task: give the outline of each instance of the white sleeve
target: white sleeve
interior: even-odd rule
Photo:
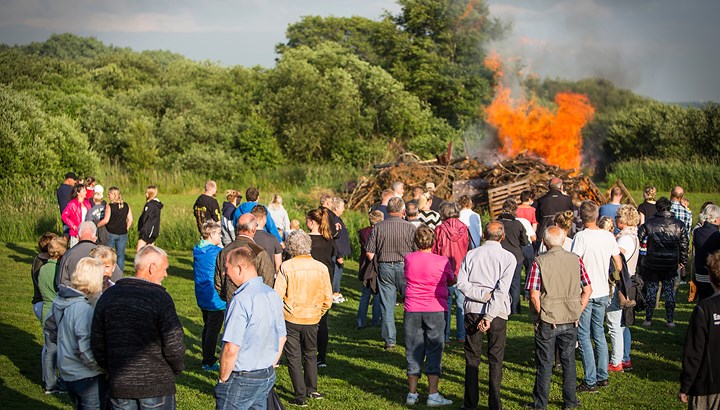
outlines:
[[[635,248],[636,242],[633,237],[626,235],[619,238],[617,242],[619,248],[625,249],[625,255],[626,260],[630,259],[634,254],[636,250]]]

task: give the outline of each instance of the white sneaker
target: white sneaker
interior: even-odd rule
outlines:
[[[438,393],[434,393],[436,394],[429,395],[427,401],[427,405],[431,407],[433,407],[444,406],[453,404],[454,403],[450,400],[446,399],[441,395]]]
[[[339,304],[345,302],[345,298],[340,295],[341,296],[333,296],[333,304]]]
[[[413,393],[409,392],[407,395],[406,400],[406,405],[413,405],[417,403],[419,399],[419,393]]]

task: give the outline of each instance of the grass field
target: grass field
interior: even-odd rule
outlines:
[[[333,307],[329,324],[331,338],[328,359],[328,367],[319,371],[319,390],[326,394],[326,400],[309,402],[309,408],[326,409],[405,409],[404,398],[407,391],[404,350],[401,346],[393,352],[385,352],[378,328],[355,329],[355,318],[359,293],[355,270],[358,264],[350,261],[342,282],[344,294],[350,301]],[[36,409],[71,408],[69,400],[63,396],[45,396],[40,382],[40,353],[42,342],[40,327],[31,310],[32,285],[29,276],[29,267],[35,252],[32,243],[3,243],[0,249],[0,264],[3,268],[0,278],[0,400],[3,409]],[[580,395],[584,409],[682,409],[682,405],[675,401],[683,342],[692,305],[679,302],[676,315],[677,329],[668,329],[659,321],[650,329],[633,327],[633,372],[611,375],[611,385],[595,395]],[[211,394],[217,374],[200,371],[200,337],[202,322],[193,291],[191,251],[171,251],[169,276],[164,283],[174,300],[185,331],[186,355],[186,369],[177,380],[178,409],[206,409],[215,407]],[[507,409],[517,409],[530,400],[534,378],[532,327],[528,317],[524,314],[509,320],[502,390]],[[442,394],[454,401],[453,409],[462,405],[464,370],[464,358],[461,345],[455,342],[446,345],[440,389]],[[293,396],[286,366],[278,368],[276,388],[285,404]],[[553,377],[549,408],[561,407],[560,376],[556,373]],[[481,409],[487,401],[487,364],[481,367]],[[396,313],[398,328],[398,341],[402,343],[402,307],[398,307]],[[422,378],[419,390],[423,404],[427,393],[426,379]],[[681,288],[678,301],[686,300],[685,289]],[[663,318],[663,308],[656,312],[656,317]],[[578,359],[578,375],[583,373]],[[128,260],[135,256],[130,251]],[[524,313],[528,311],[524,301]]]

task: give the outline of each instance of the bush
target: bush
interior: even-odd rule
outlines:
[[[620,178],[628,189],[640,190],[649,184],[654,185],[659,190],[668,191],[678,184],[687,191],[702,192],[717,192],[718,188],[717,181],[720,181],[720,164],[697,160],[685,161],[677,160],[657,160],[646,159],[642,160],[632,160],[620,162],[613,164],[607,176],[607,182],[611,183]]]

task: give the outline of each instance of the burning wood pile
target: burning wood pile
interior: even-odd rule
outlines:
[[[426,182],[434,182],[437,188],[434,194],[445,199],[451,199],[453,195],[452,186],[454,181],[469,180],[476,180],[484,190],[495,188],[522,180],[529,180],[531,189],[537,198],[546,193],[549,180],[554,177],[560,177],[564,182],[564,190],[576,200],[580,201],[590,199],[602,204],[606,203],[605,197],[588,177],[581,174],[574,174],[574,170],[546,164],[540,160],[521,154],[514,158],[499,162],[490,167],[483,165],[472,159],[465,158],[452,161],[435,160],[431,161],[419,161],[413,156],[405,154],[395,163],[376,165],[372,175],[360,179],[348,199],[349,208],[355,210],[366,209],[379,200],[383,189],[387,189],[395,181],[402,181],[406,187],[406,200],[410,198],[410,187],[419,186],[424,187]],[[480,195],[478,205],[482,208],[488,208],[487,195]]]

